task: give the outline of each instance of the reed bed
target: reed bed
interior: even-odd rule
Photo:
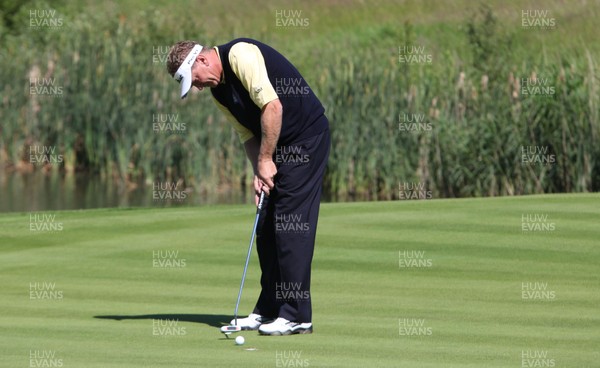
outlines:
[[[333,199],[398,199],[400,186],[416,182],[437,197],[493,196],[538,193],[598,191],[600,172],[598,65],[596,55],[585,49],[566,54],[541,55],[501,53],[501,46],[496,55],[481,52],[485,45],[505,40],[487,19],[473,24],[467,35],[469,54],[431,47],[416,37],[409,24],[394,30],[383,24],[375,33],[378,44],[352,38],[319,46],[319,51],[292,55],[326,107],[332,130],[332,150],[324,187]],[[179,182],[196,191],[211,192],[248,187],[252,174],[236,137],[208,96],[193,96],[183,103],[178,99],[176,86],[165,71],[164,61],[171,41],[192,36],[176,29],[195,29],[194,38],[217,43],[190,21],[153,12],[130,19],[84,14],[70,20],[67,26],[54,30],[28,29],[2,36],[0,79],[0,163],[6,171],[54,170],[95,174],[134,187],[161,181]],[[31,147],[50,147],[62,160],[46,165],[34,165],[30,160]],[[401,58],[407,45],[421,47],[421,59],[411,63]],[[314,68],[316,58],[327,61]],[[173,22],[188,23],[172,28]]]

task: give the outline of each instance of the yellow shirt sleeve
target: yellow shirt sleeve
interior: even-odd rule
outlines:
[[[244,143],[253,137],[254,137],[253,133],[248,129],[238,122],[236,118],[231,114],[229,110],[215,99],[213,97],[213,100],[217,106],[225,115],[227,119],[231,124],[237,133],[241,143]]]
[[[230,50],[228,59],[232,70],[242,83],[249,93],[252,100],[261,109],[269,102],[279,98],[269,80],[263,56],[257,46],[246,42],[239,42],[232,46]]]

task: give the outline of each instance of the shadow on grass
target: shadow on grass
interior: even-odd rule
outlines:
[[[147,314],[145,315],[100,315],[94,316],[94,318],[103,319],[110,319],[119,321],[124,320],[152,319],[163,320],[176,320],[182,322],[202,323],[214,327],[220,327],[228,324],[233,317],[228,315],[208,314]]]

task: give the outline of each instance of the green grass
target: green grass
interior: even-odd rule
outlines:
[[[358,0],[314,0],[310,2],[291,0],[284,3],[265,0],[253,0],[250,7],[247,0],[233,0],[226,2],[215,0],[205,0],[200,3],[193,0],[181,0],[174,6],[147,0],[125,0],[118,2],[96,2],[87,0],[74,3],[66,3],[66,12],[70,14],[86,13],[123,14],[129,18],[137,17],[143,11],[175,14],[179,19],[188,18],[190,14],[200,14],[201,22],[196,22],[196,28],[203,29],[209,39],[227,43],[230,38],[243,36],[266,39],[279,49],[284,49],[287,55],[293,55],[305,62],[305,47],[326,48],[332,41],[343,42],[351,38],[365,37],[370,42],[380,43],[382,38],[371,38],[369,32],[380,28],[384,25],[400,29],[405,21],[415,25],[422,41],[437,48],[456,48],[462,45],[460,33],[465,20],[484,3],[490,6],[507,29],[516,32],[522,41],[516,44],[515,48],[520,53],[528,54],[544,45],[547,49],[558,53],[583,47],[598,51],[598,46],[594,41],[595,20],[600,12],[600,3],[586,1],[565,2],[558,0],[493,0],[474,2],[470,0],[430,0],[426,2],[418,1],[379,0],[367,2]],[[521,10],[549,10],[551,16],[557,19],[557,32],[519,32],[521,27]],[[302,32],[305,37],[299,37],[296,32],[275,28],[275,12],[279,10],[298,10],[310,20],[310,27]],[[442,27],[451,27],[441,32]]]
[[[0,305],[0,351],[3,367],[28,366],[30,351],[53,351],[66,367],[277,367],[277,354],[300,354],[299,360],[279,364],[304,363],[311,367],[520,367],[522,350],[545,351],[558,367],[593,367],[600,358],[596,344],[600,336],[599,250],[600,194],[585,194],[502,198],[334,204],[323,204],[313,271],[314,335],[283,337],[261,337],[247,331],[243,348],[221,337],[218,327],[232,315],[253,215],[251,206],[222,206],[195,208],[89,210],[50,213],[64,226],[62,232],[31,232],[29,214],[0,214],[0,273],[2,277],[2,301]],[[242,313],[250,312],[258,292],[259,268],[254,254],[241,307]],[[554,299],[522,300],[521,282],[543,282],[556,294]],[[524,233],[521,229],[522,214],[546,215],[556,230]],[[152,251],[178,251],[179,260],[185,259],[185,268],[152,268]],[[432,267],[399,268],[399,251],[422,251]],[[63,299],[30,299],[30,283],[55,283],[55,291],[62,291]],[[400,336],[399,319],[422,319],[431,335]],[[153,336],[153,319],[176,319],[181,336]]]

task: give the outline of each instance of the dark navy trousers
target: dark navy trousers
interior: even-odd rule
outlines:
[[[329,155],[330,145],[330,134],[327,130],[315,136],[286,146],[278,146],[274,155],[274,161],[278,170],[275,180],[275,186],[263,206],[260,222],[257,231],[257,248],[261,270],[261,292],[253,312],[271,318],[281,317],[298,323],[312,322],[312,310],[310,290],[311,274],[311,265],[313,257],[323,179]]]

